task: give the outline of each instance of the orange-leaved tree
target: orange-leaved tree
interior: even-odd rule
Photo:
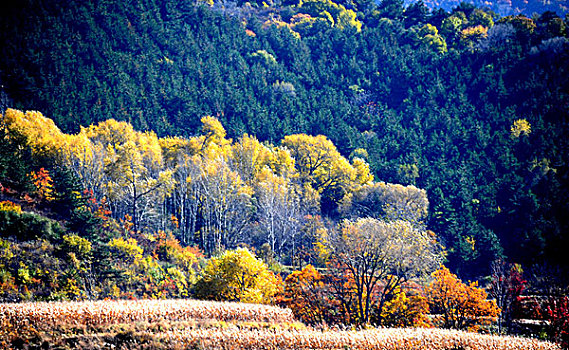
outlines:
[[[432,275],[434,279],[426,288],[426,294],[431,308],[431,312],[439,316],[436,318],[444,328],[466,329],[471,330],[477,330],[480,325],[488,324],[495,321],[501,310],[497,306],[495,300],[488,300],[486,291],[478,286],[477,282],[464,283],[455,275],[450,272],[448,268],[443,266],[436,271]]]
[[[360,324],[369,324],[374,308],[382,309],[385,302],[389,300],[398,286],[411,279],[427,275],[439,265],[443,257],[439,243],[431,233],[417,228],[405,221],[386,222],[371,218],[359,219],[354,221],[346,220],[340,225],[339,230],[335,236],[323,243],[331,253],[332,258],[330,267],[337,277],[346,275],[347,280],[339,279],[340,285],[345,285],[347,281],[353,282],[350,289],[342,288],[342,295],[350,295],[353,299],[353,321]],[[380,282],[384,284],[382,289],[378,290]]]
[[[39,198],[43,200],[50,201],[54,199],[53,194],[53,181],[50,175],[48,170],[47,170],[42,167],[37,172],[33,171],[30,175],[33,183],[36,188],[36,191]]]
[[[290,308],[296,317],[309,324],[313,324],[335,323],[336,310],[339,306],[339,302],[333,298],[323,275],[311,265],[308,265],[301,270],[292,272],[285,280],[283,293],[279,297],[279,303],[283,304]]]

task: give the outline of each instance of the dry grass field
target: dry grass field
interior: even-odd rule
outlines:
[[[373,329],[358,331],[316,330],[295,321],[290,310],[271,306],[233,303],[223,303],[189,300],[143,300],[137,301],[108,301],[6,304],[0,305],[0,348],[18,348],[29,349],[35,346],[48,346],[55,349],[206,349],[358,349],[404,350],[424,349],[439,350],[538,350],[561,349],[554,344],[531,339],[486,335],[458,331],[435,329]]]

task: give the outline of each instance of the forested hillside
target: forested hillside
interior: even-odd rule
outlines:
[[[569,11],[569,6],[565,0],[498,0],[494,1],[484,0],[470,0],[465,2],[483,8],[489,9],[502,16],[515,15],[522,14],[531,18],[534,14],[541,14],[548,11],[556,13],[563,18]],[[426,6],[433,10],[440,8],[449,11],[458,6],[463,2],[459,0],[423,0]],[[408,5],[415,1],[407,0],[403,2]]]
[[[537,263],[567,266],[569,195],[568,179],[569,45],[565,20],[550,12],[530,18],[522,16],[500,18],[495,13],[463,4],[448,12],[443,10],[429,11],[421,2],[405,8],[399,0],[385,0],[377,5],[370,1],[287,1],[280,3],[195,3],[175,1],[73,1],[26,1],[3,9],[0,22],[0,80],[3,86],[2,106],[41,111],[66,133],[73,134],[111,118],[132,123],[136,130],[155,132],[158,137],[199,135],[202,116],[215,116],[227,130],[227,137],[237,141],[246,133],[276,145],[289,134],[326,135],[348,161],[366,160],[376,180],[425,188],[429,204],[426,227],[437,234],[447,250],[448,266],[463,276],[476,277],[488,275],[490,262],[500,257],[529,266]],[[344,216],[336,189],[329,189],[318,204],[324,216],[335,221]],[[4,160],[0,181],[7,186],[8,173],[20,171]]]

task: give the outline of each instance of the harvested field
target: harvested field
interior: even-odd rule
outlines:
[[[186,300],[141,300],[137,301],[108,301],[4,304],[0,306],[0,347],[7,348],[46,344],[62,349],[69,348],[101,349],[110,347],[136,349],[266,349],[351,349],[412,350],[416,349],[445,350],[523,350],[541,350],[560,349],[557,345],[532,339],[486,335],[458,331],[437,329],[373,329],[357,331],[313,330],[295,321],[290,310],[264,305]]]

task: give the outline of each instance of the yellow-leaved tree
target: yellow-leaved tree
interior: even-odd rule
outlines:
[[[195,286],[196,294],[199,298],[223,301],[235,301],[251,303],[271,303],[274,297],[281,287],[282,282],[279,277],[269,270],[265,263],[254,256],[248,249],[242,248],[226,251],[221,255],[217,257],[213,257],[208,260],[200,278]]]
[[[305,134],[287,135],[282,141],[282,145],[289,149],[292,156],[295,160],[296,170],[301,181],[315,190],[322,196],[323,210],[332,209],[339,204],[346,194],[365,184],[370,183],[373,179],[368,167],[362,159],[357,158],[351,163],[341,155],[333,143],[323,135],[311,136]]]
[[[3,116],[4,123],[10,132],[23,137],[35,157],[48,158],[52,160],[59,160],[58,158],[61,154],[61,150],[65,149],[65,136],[51,119],[44,117],[41,112],[33,111],[28,111],[24,113],[21,111],[13,109],[7,109]]]
[[[340,207],[340,212],[347,217],[372,217],[388,221],[401,220],[407,221],[418,227],[424,226],[428,213],[429,202],[426,191],[418,188],[412,185],[406,186],[381,182],[365,184],[344,198]]]
[[[110,119],[82,131],[93,145],[92,150],[102,152],[97,159],[97,166],[102,168],[104,176],[99,179],[104,180],[103,193],[109,200],[113,214],[117,217],[121,217],[127,214],[132,218],[133,228],[136,232],[143,227],[158,224],[159,214],[157,205],[163,201],[170,193],[173,186],[172,171],[163,167],[162,149],[155,133],[151,132],[137,132],[127,122],[120,122]],[[84,165],[89,165],[94,162],[85,162]],[[82,157],[87,158],[87,153]],[[80,160],[82,155],[77,156]]]
[[[242,161],[238,161],[230,140],[225,138],[226,132],[222,125],[216,118],[207,116],[202,119],[201,135],[186,140],[178,138],[169,138],[160,140],[167,167],[172,171],[173,189],[169,201],[173,206],[175,217],[179,224],[178,229],[183,243],[188,243],[192,240],[197,240],[200,246],[208,254],[219,252],[225,249],[232,248],[242,239],[242,235],[250,222],[252,189],[250,185],[256,172],[255,157],[243,157]],[[256,140],[247,138],[250,142],[242,149],[243,153],[256,147]]]
[[[258,177],[264,169],[274,162],[274,156],[269,147],[262,144],[254,137],[245,134],[240,138],[238,142],[233,145],[230,160],[230,164],[239,174],[244,181],[250,185],[257,181]]]
[[[283,256],[287,251],[292,258],[296,255],[297,243],[296,237],[300,230],[304,214],[304,210],[300,202],[300,188],[291,182],[289,178],[273,175],[270,171],[263,181],[257,184],[256,189],[256,201],[257,217],[258,221],[257,230],[261,237],[261,239],[270,245],[272,252],[274,252],[279,256]]]

